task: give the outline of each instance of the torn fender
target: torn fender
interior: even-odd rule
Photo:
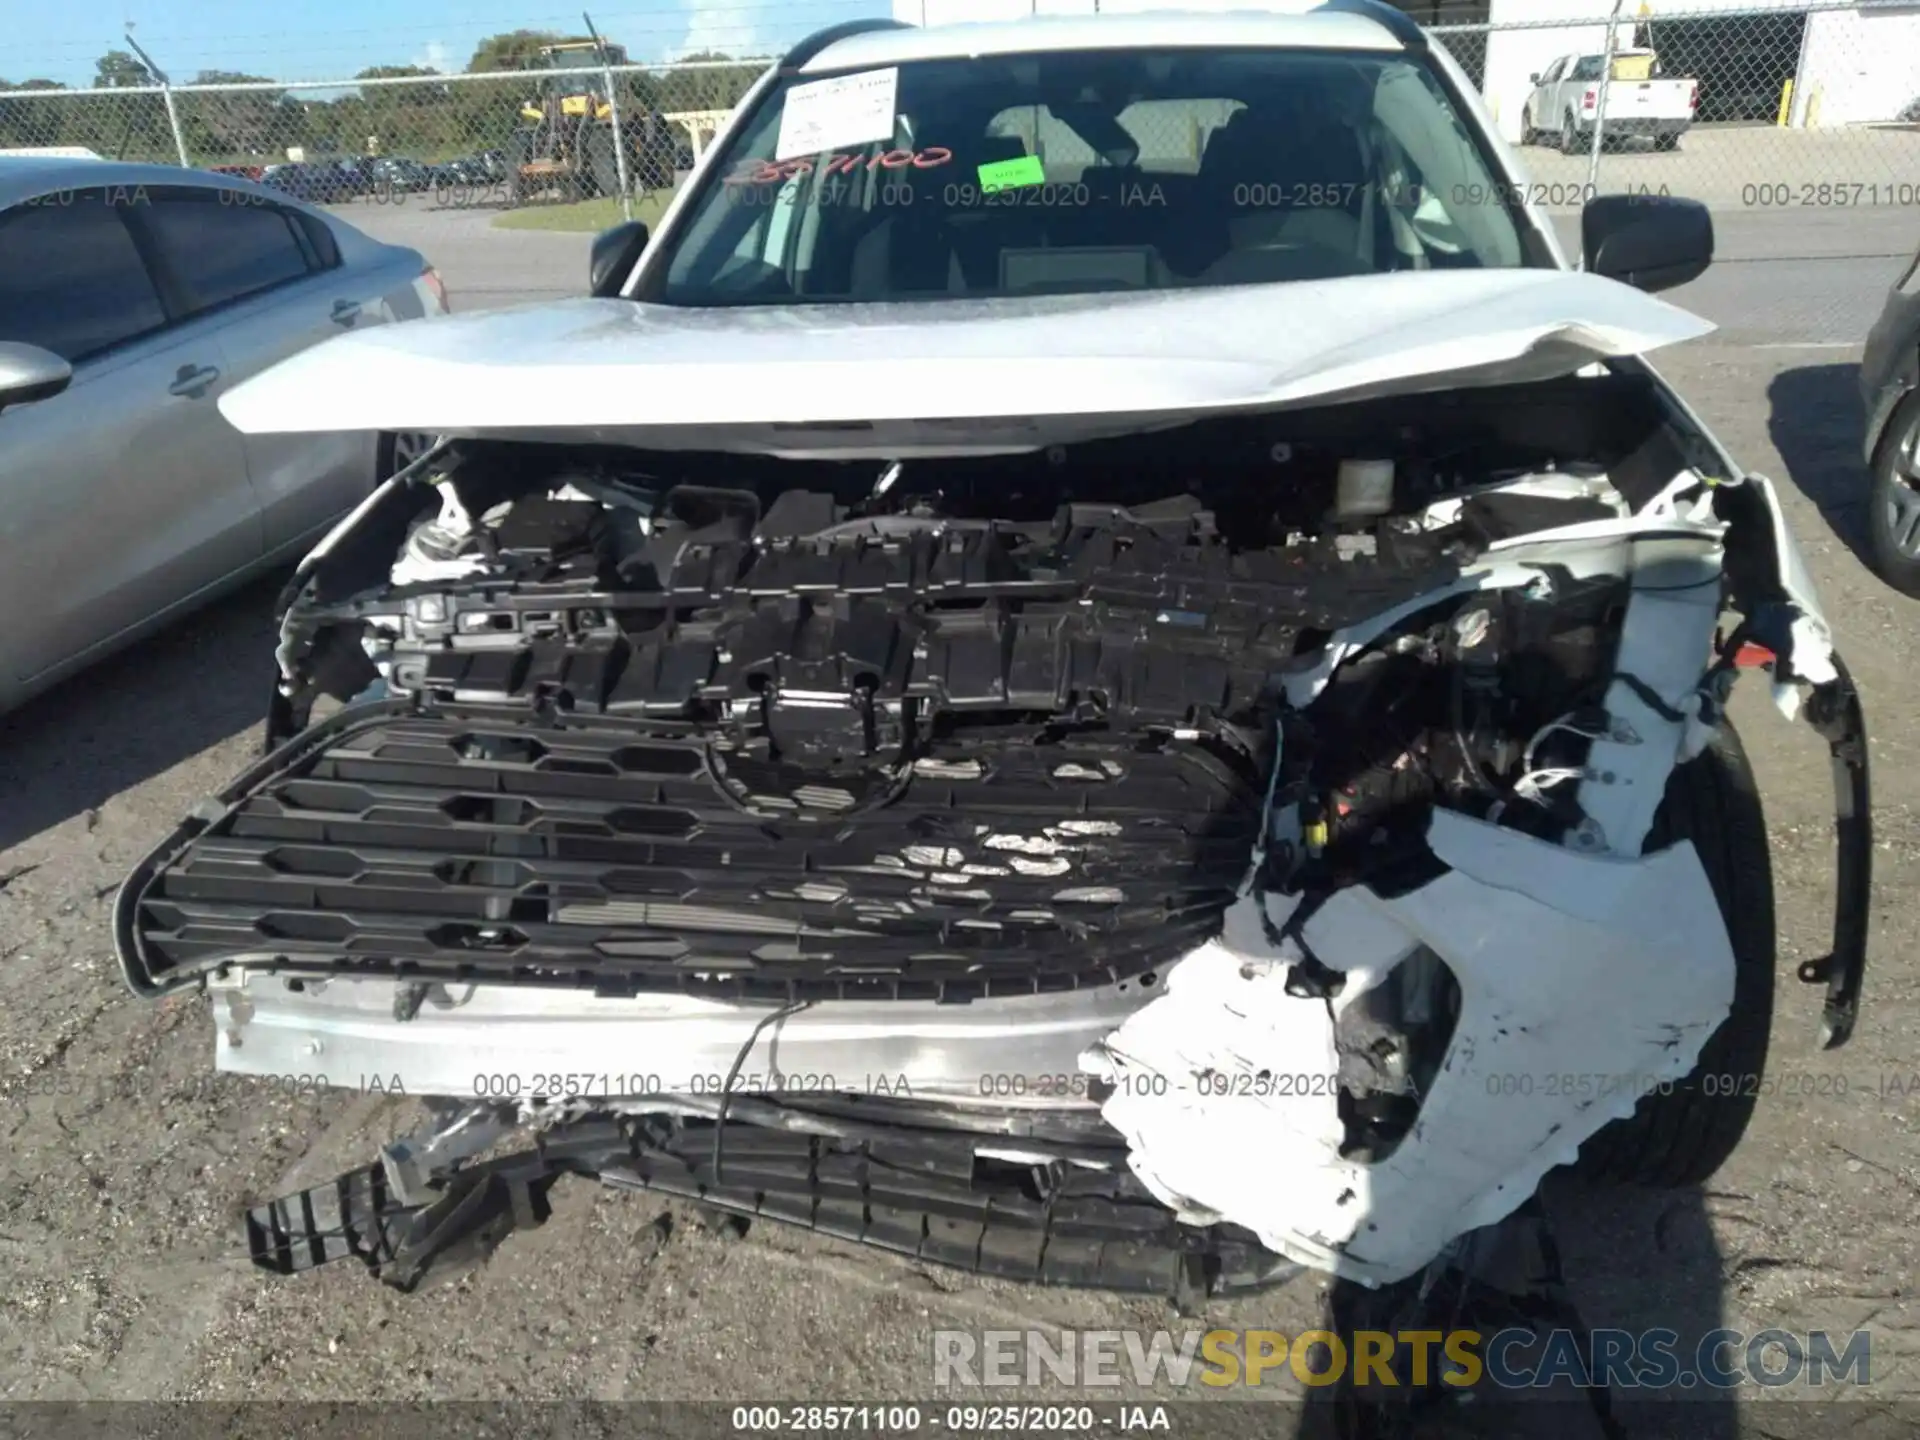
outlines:
[[[1314,955],[1351,979],[1336,1000],[1287,994],[1287,950],[1245,943],[1237,926],[1171,971],[1165,993],[1082,1057],[1083,1067],[1116,1086],[1102,1113],[1129,1141],[1134,1172],[1163,1201],[1196,1224],[1227,1218],[1290,1258],[1371,1285],[1415,1274],[1461,1233],[1501,1220],[1533,1193],[1545,1171],[1573,1160],[1580,1144],[1658,1085],[1684,1078],[1733,1002],[1735,959],[1705,870],[1690,842],[1641,857],[1589,856],[1442,810],[1434,815],[1429,845],[1450,872],[1393,900],[1359,886],[1337,893],[1303,929]],[[1461,988],[1460,1014],[1444,1061],[1411,1131],[1387,1157],[1370,1164],[1341,1156],[1334,1012],[1423,945],[1444,960]]]

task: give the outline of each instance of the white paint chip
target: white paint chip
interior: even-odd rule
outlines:
[[[795,87],[787,92],[775,154],[777,161],[893,138],[898,69],[890,68],[831,78]]]

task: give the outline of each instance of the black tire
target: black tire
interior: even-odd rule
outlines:
[[[1571,156],[1580,154],[1583,147],[1581,143],[1581,131],[1571,111],[1564,115],[1559,138],[1559,147],[1562,154]]]
[[[1655,149],[1662,151],[1675,151],[1678,147],[1680,139],[1679,134],[1662,134],[1655,137]]]
[[[523,128],[510,133],[504,148],[508,206],[516,208],[526,203],[528,196],[528,186],[522,168],[532,157],[535,140],[533,131]]]
[[[1920,597],[1920,555],[1907,553],[1900,545],[1895,517],[1896,502],[1905,507],[1919,502],[1920,488],[1920,391],[1906,397],[1889,418],[1872,464],[1867,522],[1869,545],[1875,570],[1890,586],[1910,596]],[[1912,479],[1903,478],[1903,472],[1911,473]]]
[[[1770,853],[1761,803],[1752,771],[1736,733],[1726,724],[1706,752],[1674,770],[1647,849],[1691,838],[1711,884],[1730,938],[1735,962],[1734,994],[1728,1016],[1709,1038],[1692,1073],[1669,1090],[1643,1097],[1632,1117],[1610,1123],[1583,1145],[1574,1170],[1593,1182],[1674,1188],[1699,1185],[1715,1173],[1736,1148],[1752,1117],[1767,1057],[1775,991],[1776,939]]]
[[[666,188],[672,184],[673,154],[671,141],[650,127],[642,129],[629,146],[629,167],[636,193],[645,193]]]
[[[405,464],[418,457],[432,442],[433,437],[417,433],[400,434],[384,432],[379,435],[376,454],[374,482],[376,486],[390,478]]]
[[[621,193],[618,158],[615,152],[614,135],[610,125],[591,124],[581,127],[576,164],[584,183],[582,199],[593,195],[619,197]]]

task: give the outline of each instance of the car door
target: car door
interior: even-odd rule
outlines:
[[[167,612],[261,559],[263,530],[239,437],[215,407],[229,380],[227,358],[214,332],[171,311],[127,221],[140,204],[137,188],[91,187],[44,195],[0,213],[0,337],[40,345],[70,360],[75,377],[64,394],[0,414],[0,626],[13,676],[29,683]]]
[[[1543,86],[1540,92],[1536,123],[1542,130],[1554,130],[1558,128],[1565,109],[1565,93],[1569,73],[1576,63],[1576,57],[1568,56],[1557,62],[1551,80]]]
[[[1590,121],[1595,117],[1584,110],[1585,92],[1599,81],[1604,57],[1592,55],[1570,59],[1569,66],[1555,90],[1555,106],[1549,128],[1557,128],[1567,113],[1571,112],[1578,121]]]
[[[1549,129],[1552,123],[1550,118],[1554,113],[1552,101],[1558,79],[1567,62],[1567,56],[1555,59],[1540,76],[1529,96],[1527,122],[1530,127],[1536,129]]]
[[[338,245],[325,220],[254,191],[181,186],[150,189],[152,200],[139,217],[160,260],[196,312],[219,336],[236,384],[301,351],[379,317],[379,280],[342,265]],[[375,440],[365,432],[241,436],[247,468],[260,503],[267,549],[275,552],[308,537],[368,495],[374,480]],[[324,412],[325,396],[314,396],[315,407]]]

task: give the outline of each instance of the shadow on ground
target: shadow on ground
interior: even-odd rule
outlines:
[[[94,811],[113,797],[259,723],[264,718],[273,665],[272,605],[287,576],[278,571],[93,667],[0,720],[0,853],[71,818]]]
[[[1868,470],[1862,457],[1865,428],[1864,408],[1859,393],[1859,368],[1852,363],[1793,368],[1778,373],[1768,386],[1768,436],[1787,469],[1786,478],[1815,505],[1832,530],[1862,562],[1871,566],[1867,533]]]
[[[1654,1349],[1671,1358],[1675,1374],[1694,1371],[1705,1341],[1723,1322],[1723,1261],[1698,1188],[1665,1191],[1591,1187],[1564,1171],[1549,1175],[1536,1205],[1462,1240],[1472,1255],[1470,1280],[1449,1277],[1423,1296],[1423,1276],[1375,1291],[1337,1280],[1327,1294],[1329,1328],[1341,1336],[1350,1356],[1359,1353],[1357,1332],[1477,1331],[1488,1374],[1470,1393],[1442,1391],[1410,1404],[1411,1392],[1373,1389],[1370,1404],[1345,1391],[1320,1391],[1304,1411],[1293,1440],[1654,1440],[1737,1440],[1741,1427],[1731,1391],[1652,1380],[1642,1386],[1623,1380],[1628,1373],[1648,1377]],[[1503,1390],[1492,1382],[1496,1353],[1507,1366],[1534,1376],[1528,1388]],[[1608,1371],[1614,1380],[1600,1406],[1581,1381]]]

